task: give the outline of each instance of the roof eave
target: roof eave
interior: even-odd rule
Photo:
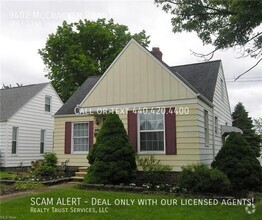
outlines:
[[[197,96],[197,97],[203,101],[211,107],[214,107],[214,104],[204,96],[202,94],[198,93]]]

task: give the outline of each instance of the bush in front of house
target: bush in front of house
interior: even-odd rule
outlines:
[[[230,134],[225,143],[220,150],[212,163],[212,167],[214,167],[222,171],[227,175],[231,182],[233,190],[252,190],[258,188],[262,183],[262,169],[260,163],[256,157],[255,153],[249,145],[242,135],[235,133]]]
[[[48,153],[45,153],[43,157],[44,157],[43,163],[38,167],[35,169],[34,174],[34,175],[42,177],[54,177],[56,174],[56,168],[57,158],[55,153],[51,152],[46,152]]]
[[[160,177],[161,179],[162,174],[168,171],[172,171],[172,167],[168,165],[161,164],[160,160],[154,159],[156,158],[152,155],[145,157],[141,157],[137,156],[137,164],[142,168],[144,180],[147,183],[155,184],[155,183],[159,178]]]
[[[182,167],[182,171],[179,176],[178,179],[178,185],[181,189],[185,189],[190,192],[197,193],[201,192],[202,193],[224,193],[228,191],[230,187],[230,181],[225,174],[217,169],[211,168],[204,164],[195,164],[189,165]]]
[[[97,135],[96,142],[92,147],[87,157],[90,165],[88,172],[84,180],[89,183],[104,184],[113,184],[126,183],[130,181],[136,169],[135,153],[131,146],[129,141],[128,136],[122,122],[119,117],[116,113],[109,113],[106,118],[103,124],[101,129]]]

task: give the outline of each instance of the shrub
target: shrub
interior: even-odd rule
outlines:
[[[207,165],[203,164],[192,164],[194,165],[189,165],[182,167],[182,171],[179,176],[178,179],[178,184],[180,188],[184,188],[191,192],[197,192],[218,193],[225,192],[229,190],[230,182],[226,175],[222,172],[216,169],[212,168],[210,169]]]
[[[129,181],[132,177],[136,168],[135,153],[132,148],[130,143],[125,129],[119,117],[116,113],[109,113],[100,131],[97,136],[96,142],[91,149],[87,157],[90,165],[87,175],[85,180],[90,183],[115,184],[124,183]]]
[[[161,164],[160,161],[160,160],[155,159],[153,155],[148,156],[150,157],[144,157],[140,158],[138,155],[137,158],[138,166],[141,166],[142,170],[144,173],[144,181],[150,183],[155,183],[155,182],[158,178],[162,174],[167,171],[171,171],[172,170],[171,166]]]
[[[262,169],[260,163],[257,159],[255,153],[243,137],[242,135],[235,133],[230,134],[225,143],[213,161],[212,166],[222,171],[227,175],[231,182],[233,190],[251,190],[261,185],[262,181]]]
[[[47,176],[51,177],[55,176],[56,171],[55,167],[49,166],[40,166],[40,167],[36,169],[34,173],[36,176],[47,177]]]
[[[44,157],[43,165],[46,166],[48,166],[55,167],[57,163],[57,158],[55,153],[51,152],[46,152],[43,157]]]
[[[44,154],[44,158],[43,162],[39,167],[35,169],[34,174],[34,175],[44,177],[50,176],[48,177],[54,177],[56,173],[56,168],[57,158],[55,153],[51,152],[48,152]]]

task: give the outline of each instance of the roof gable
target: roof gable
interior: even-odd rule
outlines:
[[[180,75],[179,77],[175,74],[162,62],[156,58],[147,50],[135,41],[132,39],[122,51],[92,89],[79,106],[86,107],[94,107],[120,105],[132,103],[133,104],[137,103],[152,102],[165,101],[181,99],[194,98],[196,97],[196,93],[191,85],[187,85],[187,83]]]
[[[0,90],[0,103],[1,101],[0,110],[0,121],[6,121],[10,118],[22,107],[29,101],[39,92],[46,86],[50,83],[43,83],[41,84],[36,84],[25,86],[3,89]]]

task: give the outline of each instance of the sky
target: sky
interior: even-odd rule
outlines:
[[[145,30],[151,41],[149,48],[155,47],[159,47],[163,54],[163,61],[171,66],[192,63],[203,62],[204,60],[193,55],[192,51],[200,53],[207,53],[212,51],[213,47],[209,45],[204,45],[195,33],[190,33],[186,32],[174,34],[172,31],[171,16],[163,11],[155,5],[153,0],[136,0],[130,1],[126,0],[104,1],[100,0],[92,1],[88,0],[82,1],[13,1],[14,0],[5,1],[1,0],[0,11],[1,11],[0,32],[0,62],[1,66],[0,79],[0,86],[5,85],[15,85],[18,83],[23,85],[47,82],[45,66],[37,50],[43,48],[49,34],[55,33],[57,26],[62,24],[63,19],[69,22],[76,22],[81,19],[96,20],[99,18],[104,18],[108,19],[113,18],[116,23],[127,25],[131,33],[139,32]],[[250,116],[255,118],[262,117],[262,63],[246,74],[239,81],[234,82],[234,78],[255,64],[257,60],[250,58],[239,58],[240,54],[237,50],[230,49],[225,51],[220,51],[216,53],[212,60],[222,60],[223,67],[226,80],[231,109],[233,111],[235,105],[239,102],[243,103]]]

